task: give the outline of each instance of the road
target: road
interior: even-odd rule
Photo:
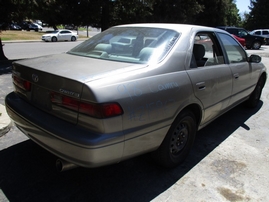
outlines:
[[[147,202],[152,200],[156,202],[165,201],[269,201],[268,193],[269,180],[269,138],[268,134],[269,84],[268,81],[262,95],[262,99],[257,109],[247,110],[241,105],[233,109],[200,131],[197,136],[194,147],[187,160],[179,167],[169,170],[161,168],[154,164],[149,155],[140,156],[114,165],[93,169],[79,168],[58,174],[55,169],[55,163],[56,157],[41,148],[31,141],[15,127],[11,128],[10,132],[0,138],[0,201],[22,202],[27,201],[89,201],[93,202],[112,201],[122,202],[131,201]],[[35,57],[37,49],[43,50],[39,54],[46,55],[57,49],[62,52],[70,48],[74,43],[69,42],[53,43],[41,43],[17,44],[6,44],[5,49],[12,59]],[[12,91],[11,74],[0,75],[0,103],[3,104],[5,95]],[[251,53],[257,53],[264,56],[269,55],[269,49],[266,47],[258,51],[247,51]],[[269,58],[264,57],[263,60],[269,68]],[[23,54],[18,50],[23,50],[29,54]],[[12,54],[6,50],[15,50]]]
[[[3,47],[4,52],[7,58],[12,60],[17,59],[27,58],[43,56],[44,55],[55,54],[68,51],[69,50],[82,42],[82,41],[78,40],[80,41],[70,42],[59,42],[55,43],[47,42],[39,41],[41,42],[21,43],[6,43],[4,42],[5,45]]]
[[[50,54],[55,54],[68,51],[69,50],[82,42],[87,38],[79,39],[78,41],[72,42],[59,42],[55,43],[39,41],[38,42],[16,43],[7,42],[3,42],[4,46],[3,47],[4,52],[7,58],[11,60],[18,59],[26,58],[37,57]],[[89,32],[89,36],[93,36],[101,32],[94,28],[92,28],[93,30]],[[79,31],[79,35],[87,36],[87,31]]]

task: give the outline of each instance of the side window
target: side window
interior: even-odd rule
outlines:
[[[268,31],[263,31],[263,35],[268,35],[269,33]]]
[[[246,31],[242,29],[241,28],[238,32],[238,36],[241,37],[247,36],[248,35],[247,31]]]
[[[229,35],[221,33],[218,33],[219,36],[223,44],[228,57],[229,63],[238,63],[247,61],[247,57],[245,52],[243,49],[233,37]]]
[[[224,62],[223,55],[216,38],[213,33],[205,32],[207,33],[197,33],[195,37],[195,41],[193,47],[193,53],[191,65],[191,68],[196,67],[211,66],[213,65],[224,64]]]
[[[255,34],[257,35],[261,35],[261,31],[256,31]]]

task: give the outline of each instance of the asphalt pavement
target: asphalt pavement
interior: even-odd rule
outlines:
[[[143,194],[148,194],[148,199],[154,202],[174,202],[178,201],[183,202],[190,202],[242,201],[265,202],[269,201],[268,189],[269,185],[269,136],[268,129],[269,121],[268,117],[269,103],[269,82],[267,82],[264,88],[259,105],[256,109],[247,109],[242,106],[239,106],[227,113],[200,131],[195,146],[201,149],[194,149],[191,154],[191,158],[187,159],[187,163],[194,165],[190,169],[182,174],[178,175],[177,180],[171,183],[166,184],[173,172],[178,172],[179,169],[173,171],[157,172],[159,176],[151,176],[151,172],[156,174],[156,170],[151,167],[147,167],[137,171],[131,171],[136,176],[142,176],[144,182],[134,187],[141,191],[141,195],[136,194],[136,199],[143,198]],[[17,156],[21,145],[14,149],[15,141],[9,131],[12,123],[6,113],[3,101],[6,91],[11,91],[12,89],[3,90],[4,86],[1,78],[0,80],[1,91],[0,114],[0,142],[1,144],[0,151],[7,153],[10,151],[13,156],[14,150]],[[119,166],[109,167],[109,169],[100,168],[104,172],[98,173],[94,169],[93,173],[97,173],[97,180],[93,174],[89,180],[106,182],[108,183],[102,187],[104,194],[111,193],[104,186],[109,186],[110,183],[118,188],[115,181],[108,180],[114,175],[118,176],[117,172],[110,173],[110,178],[107,176],[111,169],[117,169],[121,166],[125,166],[131,169],[134,167],[133,160]],[[38,199],[45,196],[42,201],[53,201],[57,200],[58,195],[52,191],[52,188],[42,188],[35,184],[37,191],[29,190],[27,195],[24,190],[19,196],[28,196],[23,201],[35,201],[31,198]],[[0,201],[19,201],[21,200],[12,195],[12,189],[8,189],[5,185],[3,178],[0,177],[0,186],[1,182],[4,187],[0,187]],[[78,185],[83,182],[83,177],[88,178],[87,174],[82,170],[81,177],[79,181],[71,177],[70,181],[75,183],[69,191],[72,195],[74,201],[84,201],[75,193],[80,193],[79,190],[72,190],[77,187],[82,188]],[[41,169],[39,175],[34,175],[37,179],[31,179],[31,175],[27,171],[23,170],[24,175],[26,174],[29,178],[29,182],[25,181],[18,184],[22,186],[30,187],[31,183],[41,181],[46,184],[43,174],[47,173]],[[62,176],[58,175],[54,175],[53,181],[49,176],[47,186],[54,186],[55,190],[62,191],[55,180],[56,179],[66,182],[69,175]],[[129,191],[136,192],[130,184],[125,187],[120,187],[126,191],[126,197],[116,194],[118,200],[113,200],[113,198],[107,198],[107,201],[136,201],[127,198]],[[0,78],[2,73],[11,77],[10,70],[11,61],[0,61]],[[269,68],[269,51],[260,50],[256,52],[263,56],[262,62]],[[8,175],[8,183],[13,185],[15,189],[20,190],[16,186],[14,176],[18,176],[15,172]],[[148,185],[151,178],[157,186],[145,187],[148,182]],[[120,176],[128,173],[129,169],[124,169]],[[207,150],[203,157],[198,157],[203,150]],[[21,169],[26,169],[22,164],[18,164],[23,168],[14,171],[21,173]],[[70,201],[70,199],[62,197],[60,201]],[[161,187],[163,191],[156,191],[156,187]],[[33,191],[36,197],[29,195]],[[125,178],[133,179],[126,174]],[[85,188],[84,193],[91,191]],[[27,138],[19,135],[19,139]],[[163,180],[161,182],[157,181],[159,177]],[[27,141],[25,148],[30,145]],[[206,144],[204,143],[203,139],[207,139]],[[117,179],[121,182],[120,178],[112,178]],[[13,160],[13,165],[17,165]],[[159,184],[164,183],[163,187]],[[21,159],[16,158],[18,162]],[[53,185],[57,184],[57,188]]]

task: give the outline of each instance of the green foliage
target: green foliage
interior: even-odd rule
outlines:
[[[198,0],[199,4],[204,6],[204,10],[197,15],[197,19],[196,23],[202,25],[211,26],[215,27],[216,26],[224,25],[229,26],[233,26],[238,25],[239,21],[240,21],[240,17],[238,13],[239,11],[236,6],[234,0]]]
[[[203,11],[204,6],[200,4],[197,0],[155,0],[153,6],[153,14],[152,21],[157,22],[161,22],[182,23],[192,23],[196,20],[196,15]]]
[[[250,0],[250,12],[245,23],[245,27],[250,30],[267,28],[268,30],[269,28],[269,23],[268,18],[269,20],[269,14],[268,10],[269,6],[269,1],[267,0]]]
[[[85,26],[102,27],[102,30],[114,25],[130,23],[151,22],[178,23],[184,23],[204,25],[213,27],[221,25],[238,26],[243,25],[252,28],[268,28],[268,14],[267,9],[269,6],[269,0],[249,0],[251,3],[251,10],[250,14],[244,14],[244,16],[239,16],[239,11],[236,6],[236,0],[68,0],[70,1],[62,0],[0,0],[0,23],[14,21],[18,22],[27,19],[39,19],[44,22],[55,28],[59,25],[72,24],[76,26]]]
[[[11,22],[16,22],[26,18],[30,16],[30,12],[28,11],[32,10],[31,4],[31,0],[0,0],[0,23],[5,23],[5,25],[6,25]]]

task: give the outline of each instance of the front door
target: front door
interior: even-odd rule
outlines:
[[[253,87],[255,84],[256,78],[251,77],[252,73],[252,69],[251,64],[247,62],[247,56],[244,50],[243,49],[235,39],[231,36],[226,34],[220,33],[218,33],[218,35],[223,44],[225,48],[225,51],[227,55],[229,65],[231,69],[233,78],[233,86],[232,97],[230,103],[230,105],[234,104],[237,101],[242,99],[246,97],[250,94],[253,89]]]

